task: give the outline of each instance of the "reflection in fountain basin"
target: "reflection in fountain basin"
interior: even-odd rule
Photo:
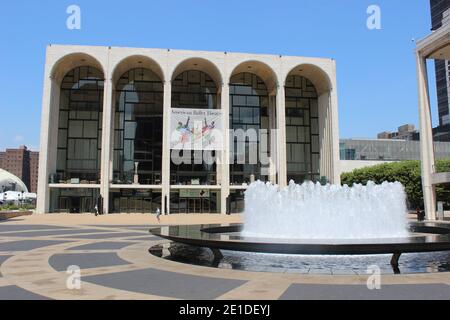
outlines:
[[[170,226],[166,228],[157,228],[149,230],[153,234],[175,242],[178,248],[161,250],[161,254],[157,254],[152,250],[152,254],[163,257],[171,256],[177,261],[182,256],[181,262],[223,267],[227,265],[235,266],[244,265],[243,270],[266,271],[272,269],[274,265],[288,272],[296,272],[298,265],[302,270],[306,265],[311,269],[333,269],[332,273],[335,274],[336,269],[342,269],[346,272],[355,272],[353,265],[358,265],[359,272],[367,267],[367,263],[386,266],[390,257],[391,272],[398,273],[410,269],[421,272],[435,272],[436,267],[441,270],[449,270],[449,254],[444,251],[450,251],[450,225],[442,223],[422,222],[424,223],[410,223],[409,227],[411,232],[407,238],[354,239],[297,239],[255,238],[240,236],[243,225],[200,225]],[[401,254],[405,258],[416,254],[428,260],[414,258],[410,259],[414,264],[403,265],[399,260]],[[443,255],[435,254],[431,252],[443,252]],[[268,266],[263,266],[267,262],[272,261]],[[185,245],[193,246],[197,249],[186,247]],[[227,257],[234,257],[230,261]],[[209,265],[206,261],[212,261]],[[434,261],[438,264],[430,263]]]
[[[331,256],[297,255],[243,252],[222,250],[223,258],[216,260],[210,249],[171,242],[154,246],[149,249],[150,253],[161,258],[177,262],[217,268],[249,271],[287,273],[318,274],[351,275],[367,275],[369,267],[375,265],[379,267],[382,274],[393,274],[394,272],[389,262],[390,255],[365,255],[343,256],[339,255]],[[409,253],[404,255],[399,265],[402,274],[450,272],[450,252],[445,252],[421,253]]]
[[[171,242],[167,249],[171,256],[189,260],[196,259],[200,261],[210,261],[214,260],[214,255],[210,249],[206,248],[193,246],[177,243]]]
[[[367,186],[357,185],[353,187],[332,185],[323,186],[310,182],[299,185],[291,182],[288,187],[280,190],[278,186],[258,181],[250,185],[246,192],[245,197],[244,229],[242,235],[254,237],[295,239],[356,239],[395,238],[408,237],[406,198],[403,186],[399,183],[384,183],[379,186],[370,181]]]
[[[406,197],[403,186],[399,183],[384,183],[380,186],[370,182],[365,186],[357,185],[352,188],[331,185],[323,186],[319,184],[307,183],[300,185],[291,184],[286,188],[280,189],[275,185],[255,182],[246,191],[246,206],[243,225],[200,225],[170,226],[166,229],[159,228],[149,230],[152,234],[182,244],[169,250],[152,249],[151,253],[162,252],[160,256],[177,261],[217,267],[230,267],[234,269],[259,271],[306,272],[322,272],[334,274],[366,272],[368,263],[382,266],[384,270],[389,263],[392,269],[388,272],[400,273],[403,268],[412,272],[434,272],[448,269],[448,255],[445,251],[450,251],[450,224],[426,222],[407,224]],[[409,262],[404,265],[398,261],[402,254]],[[184,245],[197,246],[196,250]]]

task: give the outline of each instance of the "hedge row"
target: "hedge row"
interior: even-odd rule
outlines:
[[[415,209],[419,207],[423,209],[423,199],[421,175],[420,161],[401,161],[403,162],[386,163],[371,167],[357,169],[349,173],[343,173],[341,176],[342,183],[351,186],[356,183],[365,185],[368,181],[372,181],[378,184],[385,181],[389,182],[393,182],[397,181],[403,184],[408,198],[408,205],[410,209]],[[437,187],[437,201],[443,201],[446,208],[450,208],[450,186],[446,185]],[[437,172],[450,172],[450,160],[438,160],[436,163]]]
[[[26,211],[35,209],[35,206],[30,204],[14,205],[16,204],[6,204],[8,205],[4,205],[0,206],[0,211],[16,211],[14,210]]]

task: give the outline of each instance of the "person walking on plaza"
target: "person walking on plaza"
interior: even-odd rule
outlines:
[[[156,211],[156,216],[159,223],[160,221],[161,211],[159,207],[158,207]]]

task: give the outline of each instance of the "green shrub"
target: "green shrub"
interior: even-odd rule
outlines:
[[[420,161],[401,161],[403,162],[387,163],[381,164],[376,166],[357,169],[349,173],[342,173],[341,178],[342,183],[351,186],[356,183],[365,185],[368,181],[372,181],[378,184],[385,182],[399,182],[404,185],[408,200],[408,205],[410,209],[414,209],[418,207],[423,208],[423,199],[421,175]],[[437,201],[443,201],[446,208],[450,208],[450,186],[444,185],[436,188],[437,197]],[[436,163],[437,172],[450,172],[450,159],[438,160]]]
[[[22,204],[18,205],[12,204],[6,204],[0,207],[0,211],[17,211],[15,210],[23,211],[27,211],[35,209],[35,206],[31,204]]]

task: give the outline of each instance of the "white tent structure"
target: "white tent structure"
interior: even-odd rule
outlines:
[[[0,192],[12,190],[10,191],[14,191],[28,193],[28,189],[22,180],[16,176],[6,170],[0,169]]]

